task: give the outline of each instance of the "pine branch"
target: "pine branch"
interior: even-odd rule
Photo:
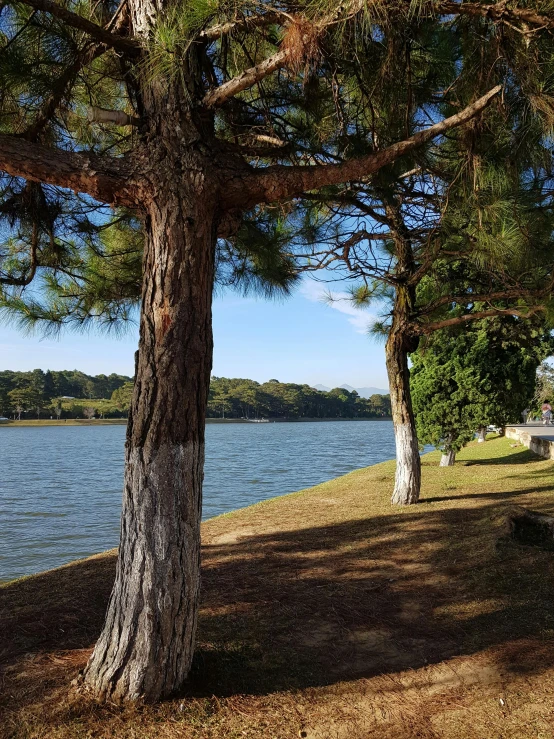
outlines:
[[[105,156],[99,157],[92,154],[76,153],[48,147],[27,141],[19,137],[0,134],[0,169],[11,175],[32,181],[55,185],[90,195],[97,200],[109,204],[136,206],[133,186],[130,182],[131,168],[128,161]]]
[[[434,322],[422,325],[415,325],[414,328],[417,333],[421,335],[425,335],[430,334],[437,330],[463,324],[471,321],[504,315],[509,315],[526,319],[540,312],[544,312],[547,308],[543,305],[530,306],[525,312],[517,308],[497,309],[491,309],[474,313],[461,315],[457,317]]]
[[[245,175],[225,172],[225,187],[222,193],[223,207],[227,209],[241,207],[246,209],[260,203],[267,203],[283,201],[300,195],[304,192],[349,181],[361,180],[441,134],[472,119],[486,108],[502,88],[499,84],[485,95],[458,113],[402,141],[374,153],[338,164],[326,165],[292,166],[271,166]]]
[[[33,8],[50,14],[59,19],[71,27],[84,32],[97,41],[126,54],[130,56],[137,56],[140,52],[140,46],[137,41],[113,33],[103,28],[99,25],[65,8],[52,0],[21,0],[21,2]]]
[[[18,278],[11,276],[4,276],[0,274],[0,284],[22,287],[28,286],[33,281],[38,265],[37,251],[38,247],[38,226],[36,222],[33,225],[31,241],[30,264],[28,270],[22,277]]]
[[[62,73],[58,79],[54,84],[51,94],[46,98],[33,123],[21,136],[30,141],[35,140],[51,119],[59,105],[64,98],[82,68],[93,61],[104,53],[107,48],[104,44],[92,44],[88,43],[75,59]]]
[[[530,298],[535,299],[546,296],[552,292],[552,282],[547,287],[537,291],[525,290],[518,288],[482,294],[470,294],[463,296],[444,296],[429,303],[419,310],[419,315],[428,315],[444,305],[448,305],[455,304],[462,305],[470,303],[479,303],[488,302],[492,300],[505,300]]]
[[[90,107],[87,112],[87,119],[89,122],[106,123],[112,123],[119,126],[138,126],[141,122],[140,118],[131,116],[124,112],[119,110],[110,110],[97,107]]]
[[[277,23],[290,22],[290,17],[287,13],[283,13],[276,11],[270,11],[262,15],[251,16],[213,26],[199,33],[196,40],[203,42],[209,42],[217,40],[225,36],[240,32],[247,32],[255,28],[263,27]]]
[[[466,15],[489,18],[494,21],[501,22],[507,22],[513,25],[522,23],[535,28],[531,29],[523,29],[525,33],[531,33],[534,31],[546,28],[554,28],[554,19],[541,15],[530,9],[513,7],[508,7],[505,1],[494,4],[487,5],[467,2],[448,2],[440,3],[436,6],[438,12],[449,14]]]
[[[289,49],[284,49],[255,66],[246,70],[239,75],[224,83],[215,89],[206,94],[202,102],[205,107],[212,108],[218,107],[222,105],[228,100],[243,91],[251,87],[275,71],[286,66],[288,60],[291,55]]]

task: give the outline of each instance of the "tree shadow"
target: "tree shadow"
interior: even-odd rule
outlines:
[[[514,672],[542,672],[554,658],[554,642],[545,636],[554,632],[554,616],[551,597],[554,574],[553,554],[505,539],[500,505],[486,504],[475,508],[455,507],[437,511],[421,507],[360,520],[245,536],[232,541],[214,540],[203,547],[202,604],[199,622],[198,645],[192,673],[182,694],[193,696],[265,695],[276,691],[300,689],[423,667],[460,655],[470,655],[490,647],[505,647],[505,669]],[[8,636],[1,653],[4,665],[15,664],[29,654],[91,648],[100,631],[113,579],[115,559],[114,555],[85,561],[0,588],[0,631]],[[534,660],[528,649],[514,658],[514,644],[523,639],[541,643],[549,653]],[[529,491],[494,493],[466,497],[508,501]]]
[[[479,500],[488,500],[507,501],[520,496],[545,492],[554,492],[554,483],[552,484],[519,489],[515,491],[501,492],[484,492],[463,494],[456,496],[456,500],[466,500],[470,499]],[[431,503],[447,501],[452,499],[452,495],[446,495],[444,496],[422,497],[419,503]],[[537,473],[539,477],[553,477],[551,472],[547,474]],[[510,476],[506,479],[511,479],[516,476]],[[529,472],[529,477],[533,474]]]
[[[522,638],[540,638],[547,626],[554,627],[548,579],[554,577],[553,555],[504,539],[496,505],[476,508],[406,513],[288,532],[247,537],[233,544],[207,546],[204,553],[204,601],[194,673],[189,689],[194,694],[262,693],[327,684],[419,667]],[[524,671],[545,669],[542,661],[531,667],[527,659]],[[518,671],[518,662],[511,663],[509,670]],[[501,493],[507,503],[513,495]]]
[[[524,449],[518,452],[515,452],[507,456],[494,458],[489,458],[466,460],[461,460],[457,463],[464,466],[487,465],[485,466],[496,465],[510,465],[526,464],[544,461],[544,458],[528,449]]]

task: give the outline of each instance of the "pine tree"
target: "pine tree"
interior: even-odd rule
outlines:
[[[1,6],[0,168],[4,173],[0,214],[9,233],[0,252],[0,274],[5,304],[34,320],[41,307],[24,289],[40,277],[50,292],[49,318],[54,325],[75,315],[112,322],[137,302],[137,278],[126,281],[126,259],[137,260],[136,238],[143,238],[140,335],[135,388],[128,427],[121,539],[116,579],[104,627],[83,679],[99,698],[155,700],[178,689],[189,672],[193,651],[199,588],[200,520],[205,417],[212,355],[211,298],[217,269],[238,279],[265,261],[287,271],[286,254],[272,262],[275,246],[311,229],[303,220],[314,195],[325,203],[326,189],[367,178],[396,160],[406,162],[433,139],[511,102],[525,109],[527,121],[551,115],[550,76],[539,73],[551,56],[552,13],[547,4],[522,8],[472,3],[364,4],[357,2],[278,4],[125,0],[118,6],[107,0],[90,5],[71,0],[25,0]],[[74,280],[87,287],[75,298],[67,287]],[[406,124],[398,138],[398,120]],[[105,261],[94,263],[94,251]]]
[[[449,326],[466,325],[483,318],[512,315],[524,320],[549,311],[554,287],[554,214],[550,197],[552,178],[548,138],[533,131],[529,140],[529,128],[520,126],[520,112],[515,106],[497,119],[498,126],[484,129],[476,136],[477,121],[473,123],[472,135],[461,129],[450,133],[448,139],[426,149],[425,156],[415,159],[407,172],[398,163],[380,171],[367,183],[349,183],[349,192],[327,191],[327,211],[334,213],[331,224],[323,220],[310,244],[301,246],[296,258],[305,270],[317,273],[321,269],[327,280],[346,281],[350,301],[359,308],[374,307],[383,315],[373,326],[373,332],[385,338],[385,351],[396,443],[396,472],[392,503],[403,505],[418,503],[421,484],[421,470],[416,426],[411,399],[408,363],[409,353],[416,351],[421,338]],[[321,205],[312,218],[321,218]]]

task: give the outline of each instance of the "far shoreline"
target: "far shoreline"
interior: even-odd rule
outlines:
[[[33,427],[37,427],[56,426],[60,427],[73,426],[92,426],[127,425],[127,419],[63,419],[59,420],[55,419],[25,419],[18,421],[13,420],[0,422],[0,428]],[[371,421],[391,421],[392,417],[352,418],[315,418],[308,417],[304,418],[288,418],[268,419],[261,423],[295,423],[318,422],[331,422],[346,421],[350,422]],[[206,418],[206,424],[258,424],[261,422],[254,419],[238,419]]]

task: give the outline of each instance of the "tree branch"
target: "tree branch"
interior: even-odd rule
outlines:
[[[199,33],[196,40],[203,42],[210,42],[231,34],[242,31],[249,31],[254,28],[263,27],[277,23],[290,22],[290,15],[276,11],[270,11],[265,14],[247,17],[213,26]]]
[[[426,335],[440,329],[447,328],[451,326],[460,325],[467,322],[475,320],[503,315],[509,315],[519,317],[524,319],[530,317],[535,314],[546,310],[545,306],[539,305],[537,306],[532,306],[525,312],[515,308],[511,309],[492,309],[469,314],[465,314],[457,317],[434,322],[422,325],[415,325],[416,332],[422,335]]]
[[[502,86],[498,85],[481,98],[458,113],[437,123],[405,140],[392,145],[383,150],[338,164],[298,166],[269,166],[258,171],[250,169],[248,174],[235,174],[225,171],[222,192],[223,207],[226,209],[240,207],[247,209],[259,203],[277,202],[289,199],[308,191],[326,186],[363,179],[435,137],[470,120],[487,107],[491,101],[501,90]]]
[[[107,47],[103,44],[90,43],[78,54],[73,63],[66,67],[54,85],[52,92],[45,100],[34,121],[31,125],[21,136],[30,141],[35,140],[51,119],[60,103],[66,95],[68,90],[82,68],[104,53]]]
[[[4,284],[12,286],[18,286],[23,287],[27,286],[31,283],[35,276],[38,264],[37,256],[38,240],[38,225],[34,221],[31,240],[31,258],[28,272],[19,278],[8,276],[4,277],[0,275],[0,284]]]
[[[106,123],[112,123],[119,126],[138,126],[141,122],[140,118],[131,116],[122,111],[116,110],[110,110],[97,107],[90,107],[87,112],[87,119],[89,122]]]
[[[529,26],[535,26],[534,30],[554,27],[554,19],[539,14],[532,10],[524,8],[507,7],[505,0],[503,2],[487,5],[468,2],[445,2],[437,4],[437,11],[447,14],[467,15],[479,17],[485,17],[498,22],[507,22],[514,24],[523,22]],[[533,31],[527,30],[528,33]]]
[[[87,194],[101,202],[117,205],[136,206],[135,185],[130,182],[131,170],[129,162],[123,159],[116,159],[105,156],[99,157],[93,154],[75,153],[43,146],[15,136],[0,134],[0,169],[13,176],[21,177],[27,180],[59,186]]]
[[[428,315],[437,309],[445,305],[451,304],[484,303],[493,300],[502,300],[531,298],[536,299],[547,295],[552,289],[552,283],[548,287],[538,291],[525,291],[519,288],[482,294],[477,294],[461,296],[442,296],[424,306],[420,311],[420,315]]]
[[[69,26],[85,32],[97,41],[126,54],[130,56],[137,56],[140,52],[140,45],[136,40],[127,38],[113,33],[103,28],[99,25],[65,8],[52,0],[20,0],[25,4],[38,10],[48,13],[61,20]]]
[[[222,105],[229,99],[252,86],[273,72],[285,66],[290,56],[290,51],[287,49],[283,49],[254,67],[250,68],[206,94],[201,104],[209,108],[218,107]]]

